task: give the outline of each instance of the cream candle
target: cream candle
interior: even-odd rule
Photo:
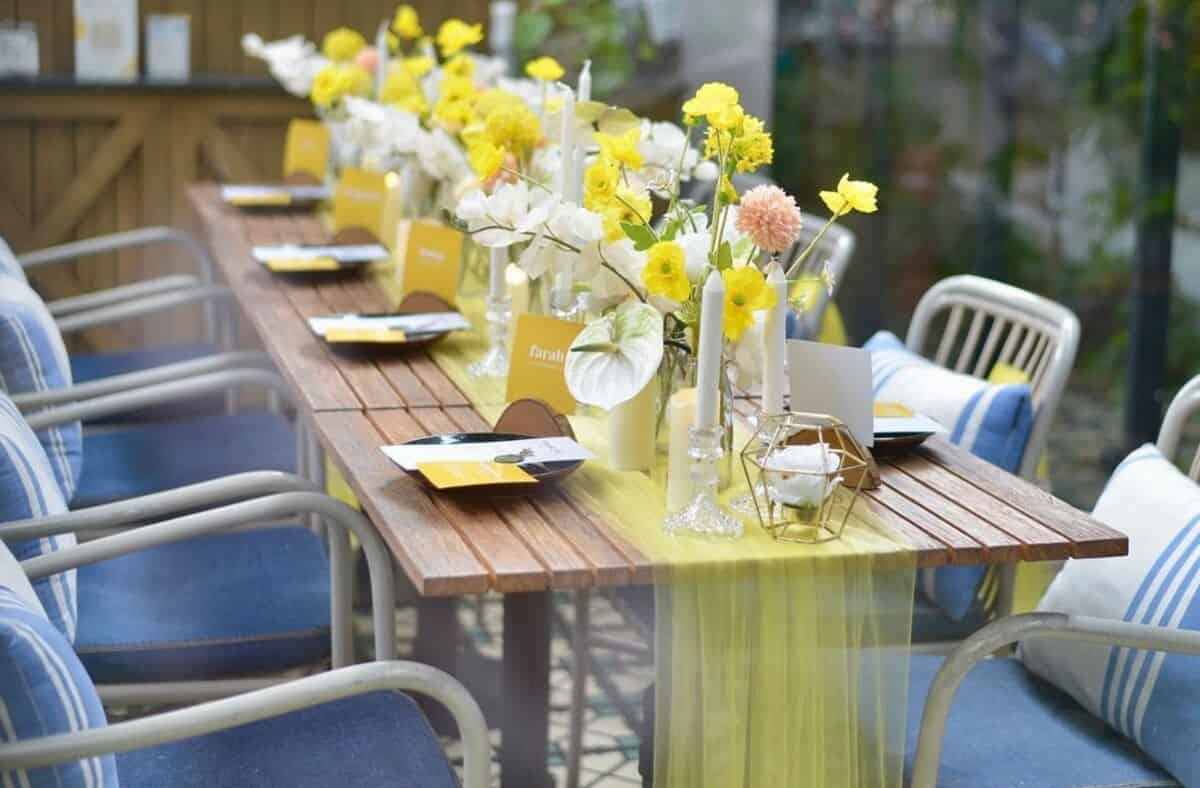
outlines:
[[[697,367],[697,401],[695,427],[703,429],[712,429],[718,426],[719,383],[722,355],[722,328],[725,288],[720,272],[713,270],[705,283],[702,294]]]
[[[655,447],[655,409],[657,381],[652,379],[639,393],[632,398],[612,408],[608,415],[609,466],[616,470],[650,471],[654,465]]]
[[[669,438],[667,480],[667,511],[676,512],[686,507],[691,500],[690,458],[688,453],[690,437],[689,432],[695,421],[696,401],[696,388],[687,388],[676,391],[669,400],[667,413]]]
[[[507,248],[491,248],[489,263],[489,301],[503,301],[508,295],[507,290],[506,269],[508,265],[508,255]]]
[[[767,272],[767,285],[775,291],[776,304],[767,314],[763,332],[763,377],[761,410],[768,415],[778,415],[784,412],[784,402],[786,383],[785,365],[786,349],[786,328],[788,284],[782,268],[777,261],[772,261]]]

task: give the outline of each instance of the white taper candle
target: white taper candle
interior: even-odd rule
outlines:
[[[786,385],[785,363],[786,351],[786,328],[788,285],[784,272],[778,261],[772,261],[767,271],[766,284],[775,291],[776,305],[767,313],[763,334],[763,376],[761,410],[768,415],[783,414]]]
[[[560,174],[558,186],[559,195],[566,201],[574,201],[575,181],[574,171],[575,163],[575,97],[573,92],[569,87],[563,86],[562,96],[560,136]]]
[[[591,73],[591,60],[587,59],[584,63],[580,72],[577,89],[577,98],[579,102],[591,101],[592,80]]]
[[[725,287],[720,273],[714,270],[710,274],[704,285],[702,294],[697,366],[697,394],[696,427],[705,429],[718,427],[719,380],[722,356],[722,328]]]

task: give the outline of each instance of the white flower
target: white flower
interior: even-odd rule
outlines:
[[[271,74],[289,93],[301,97],[308,97],[314,77],[329,61],[317,51],[316,46],[301,35],[295,35],[288,38],[264,44],[262,37],[251,33],[243,36],[241,43],[245,55],[266,61]]]
[[[737,342],[733,343],[730,370],[735,385],[742,389],[747,390],[753,385],[761,381],[763,369],[765,312],[756,312],[755,323],[745,330]]]
[[[508,66],[507,59],[470,53],[468,55],[474,64],[473,79],[476,85],[482,88],[488,88],[496,86],[499,81],[506,73]]]
[[[688,180],[700,159],[698,151],[687,144],[687,136],[681,128],[670,122],[652,122],[647,120],[643,122],[642,135],[638,146],[645,163],[645,168],[651,176],[652,184],[665,180],[668,188],[677,169],[681,172],[681,180]]]
[[[711,160],[703,160],[697,164],[692,172],[692,176],[698,180],[707,182],[716,181],[720,173],[719,165],[715,162]]]
[[[675,237],[675,242],[684,250],[686,272],[689,279],[693,284],[700,283],[704,277],[705,271],[708,265],[708,253],[711,242],[710,235],[705,231],[681,233]]]
[[[513,184],[503,184],[489,196],[478,190],[471,192],[458,203],[456,215],[466,224],[478,243],[488,247],[506,247],[516,243],[528,240],[540,233],[551,213],[558,205],[557,198],[540,190],[533,194],[524,180]]]
[[[582,248],[589,244],[593,244],[604,237],[603,221],[601,216],[571,202],[564,203],[558,202],[548,216],[547,225],[551,233],[561,241],[577,248]]]
[[[439,129],[420,135],[417,140],[416,152],[422,167],[428,175],[439,181],[455,182],[471,174],[471,169],[465,153],[459,144],[443,130]]]

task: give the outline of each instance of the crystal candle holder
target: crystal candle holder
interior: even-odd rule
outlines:
[[[741,521],[727,512],[718,502],[717,493],[719,482],[719,461],[724,453],[721,444],[723,432],[719,427],[707,428],[693,427],[689,432],[689,457],[691,461],[690,474],[693,496],[691,503],[683,509],[666,517],[663,523],[664,531],[673,535],[686,533],[701,536],[736,539],[743,534],[743,525]]]
[[[486,308],[486,316],[489,344],[488,352],[478,361],[467,367],[468,374],[478,378],[503,378],[509,374],[510,360],[507,344],[509,325],[512,316],[510,299],[506,296],[502,298],[488,298]]]

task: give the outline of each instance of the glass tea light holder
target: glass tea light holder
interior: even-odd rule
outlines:
[[[870,477],[871,455],[853,436],[846,424],[831,416],[808,413],[789,413],[764,418],[742,452],[741,459],[754,504],[754,512],[762,527],[776,540],[815,544],[840,538],[866,480]]]

